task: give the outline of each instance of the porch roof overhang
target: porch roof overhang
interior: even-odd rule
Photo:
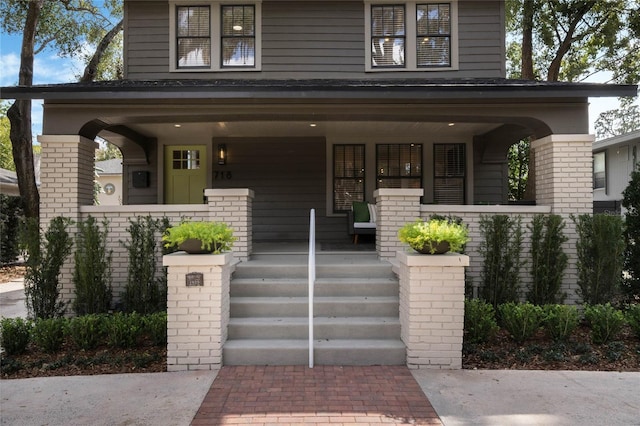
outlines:
[[[156,80],[150,81],[124,80],[97,82],[5,87],[0,89],[3,99],[105,100],[116,99],[254,99],[258,98],[319,100],[337,98],[362,99],[470,99],[531,99],[606,97],[618,97],[637,96],[638,85],[587,83],[552,82],[502,79],[378,79],[355,80],[335,79],[287,80],[252,79],[184,80]]]

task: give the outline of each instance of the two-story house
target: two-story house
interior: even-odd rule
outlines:
[[[395,234],[402,223],[434,213],[459,215],[471,226],[472,238],[466,249],[472,261],[467,275],[477,283],[483,261],[478,257],[480,215],[495,213],[520,215],[529,220],[536,213],[578,214],[592,212],[591,137],[588,133],[588,97],[635,96],[636,86],[507,80],[505,76],[505,6],[503,0],[296,0],[124,0],[124,81],[4,88],[2,97],[44,99],[41,213],[43,223],[61,213],[78,220],[90,214],[111,220],[115,258],[127,256],[118,242],[130,216],[148,214],[226,220],[239,236],[234,249],[239,260],[249,260],[257,243],[306,241],[308,234],[310,208],[316,209],[318,241],[348,241],[345,214],[356,200],[375,203],[376,251],[381,260],[392,260],[401,247]],[[120,147],[123,155],[123,206],[92,206],[94,138],[100,137]],[[533,139],[536,206],[509,206],[507,194],[507,150],[524,136]],[[575,244],[567,243],[571,263],[564,288],[575,301]],[[126,262],[117,263],[114,281],[126,276]]]

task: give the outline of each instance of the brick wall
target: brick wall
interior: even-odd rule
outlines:
[[[398,239],[397,232],[405,223],[414,221],[420,216],[420,198],[424,193],[423,189],[379,189],[374,192],[374,197],[376,201],[377,216],[376,231],[376,248],[379,258],[386,260],[394,260],[398,250],[402,250],[402,244]]]
[[[464,292],[465,268],[469,263],[469,256],[455,254],[437,255],[424,255],[398,252],[397,259],[399,264],[401,337],[407,348],[407,367],[412,368],[435,368],[458,369],[462,368],[462,352],[464,317]]]
[[[189,255],[182,252],[163,256],[163,264],[168,267],[167,336],[167,371],[202,370],[211,370],[219,368],[222,364],[222,350],[227,337],[227,331],[229,320],[229,292],[230,278],[233,267],[233,255],[229,253],[218,255]],[[186,275],[193,272],[201,273],[203,278],[203,286],[186,286]]]

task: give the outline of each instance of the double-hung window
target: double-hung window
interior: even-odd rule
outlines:
[[[252,71],[259,70],[261,66],[261,3],[253,1],[230,1],[222,3],[216,1],[174,0],[171,3],[170,24],[171,45],[170,52],[171,62],[170,71],[175,72],[224,71]]]
[[[458,68],[457,23],[457,0],[435,2],[431,1],[399,2],[392,0],[365,0],[365,18],[367,38],[366,57],[366,71],[404,70],[409,71],[452,70]]]

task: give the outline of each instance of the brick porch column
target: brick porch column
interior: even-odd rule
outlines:
[[[181,252],[163,256],[163,265],[168,267],[167,324],[167,371],[200,370],[210,370],[218,368],[222,365],[222,350],[227,337],[227,331],[229,320],[229,290],[233,256],[230,252],[219,255],[192,255]],[[200,283],[192,274],[202,277]]]
[[[53,218],[57,216],[64,216],[76,222],[81,218],[80,206],[93,205],[94,201],[94,188],[95,166],[94,162],[95,150],[99,147],[96,142],[77,135],[40,135],[37,140],[41,143],[40,190],[40,223],[42,228],[46,229]],[[62,301],[69,302],[74,298],[73,277],[73,253],[67,260],[61,271],[60,280]],[[69,230],[71,236],[74,236],[77,228],[73,225]]]
[[[399,240],[397,234],[398,231],[405,223],[414,221],[420,217],[420,198],[424,194],[424,189],[388,189],[379,189],[374,192],[374,197],[376,201],[377,218],[376,231],[376,248],[379,258],[385,260],[391,260],[395,258],[397,250],[402,250],[404,246]]]
[[[205,195],[208,199],[209,213],[210,219],[214,221],[226,222],[233,230],[233,235],[238,239],[234,242],[233,249],[235,257],[242,261],[247,261],[252,251],[252,204],[254,196],[253,190],[244,188],[237,189],[205,189]]]
[[[574,224],[569,215],[593,214],[592,157],[592,144],[595,139],[593,135],[583,134],[571,134],[569,135],[552,135],[533,141],[530,146],[534,150],[535,168],[535,188],[537,205],[551,206],[551,213],[562,216],[565,220],[566,225],[564,232],[569,239],[563,247],[569,258],[563,281],[563,290],[567,295],[566,303],[578,303],[579,301],[575,291],[577,287],[576,246],[577,236]]]
[[[400,311],[401,337],[407,348],[407,367],[412,368],[462,369],[462,353],[464,318],[464,295],[465,269],[469,264],[469,256],[451,253],[442,255],[424,255],[401,251],[396,254],[399,265],[400,293]]]

